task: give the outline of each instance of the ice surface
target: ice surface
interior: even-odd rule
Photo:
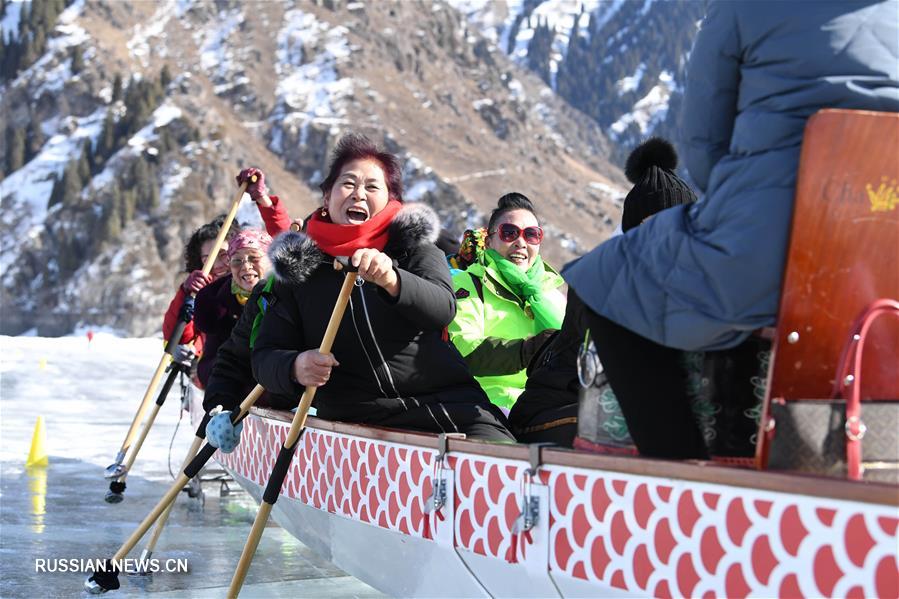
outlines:
[[[91,559],[110,557],[171,485],[167,461],[177,470],[194,434],[186,414],[180,424],[179,389],[177,383],[162,407],[129,476],[123,503],[107,504],[103,499],[108,486],[102,471],[112,461],[162,353],[162,339],[123,339],[104,329],[83,326],[78,335],[52,339],[36,337],[0,337],[0,556],[0,595],[4,597],[82,597],[81,584],[89,573],[69,572],[35,573],[36,558]],[[205,503],[180,494],[153,557],[188,559],[189,573],[160,573],[149,576],[121,576],[122,589],[112,596],[224,597],[256,511],[254,501],[242,491],[220,498],[218,484],[204,483]],[[272,523],[266,528],[241,596],[374,597],[381,595],[319,557]],[[37,416],[44,416],[49,467],[24,468]],[[138,558],[147,538],[128,557]],[[92,329],[92,342],[85,334]]]

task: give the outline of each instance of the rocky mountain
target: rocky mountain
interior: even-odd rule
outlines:
[[[106,325],[134,334],[153,334],[181,276],[183,243],[194,228],[227,209],[235,192],[234,175],[246,165],[263,167],[272,190],[283,198],[293,218],[305,216],[317,206],[330,150],[344,132],[359,130],[404,158],[406,200],[429,202],[452,233],[482,224],[500,194],[516,189],[533,198],[548,232],[543,254],[557,266],[609,236],[617,221],[626,181],[615,163],[620,157],[611,114],[564,94],[559,75],[573,65],[553,52],[550,73],[507,48],[540,27],[540,2],[484,3],[474,12],[472,2],[390,1],[364,3],[329,0],[287,2],[59,0],[36,2],[2,0],[1,113],[0,158],[4,177],[0,185],[0,333],[15,334],[35,328],[42,334],[65,334],[79,324]],[[648,62],[631,93],[635,99],[670,66],[662,59]],[[606,28],[599,17],[580,16],[586,45]],[[247,201],[239,213],[240,220],[259,223],[254,206]],[[583,15],[596,15],[603,7],[572,2]],[[628,22],[629,1],[608,18]],[[621,72],[635,72],[631,57]],[[516,33],[502,26],[511,17]]]
[[[705,2],[698,0],[519,0],[503,3],[486,0],[452,0],[458,9],[501,50],[517,63],[531,70],[568,103],[593,119],[613,143],[615,161],[622,163],[628,151],[643,139],[654,134],[676,140],[686,65],[692,43],[705,10]]]

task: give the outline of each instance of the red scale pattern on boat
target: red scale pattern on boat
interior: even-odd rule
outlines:
[[[835,591],[850,597],[866,593],[895,598],[899,593],[896,540],[899,523],[892,508],[847,502],[836,507],[827,499],[680,481],[544,465],[537,478],[550,486],[550,570],[562,580],[567,576],[596,583],[596,595],[612,587],[643,595],[713,597],[776,594],[789,597],[828,595]],[[435,451],[309,429],[302,437],[282,491],[284,496],[323,510],[416,537],[424,537],[424,502],[430,493]],[[511,544],[511,525],[518,515],[525,462],[465,454],[450,454],[446,465],[455,472],[455,542],[458,548],[503,560]],[[235,453],[214,456],[231,471],[264,486],[288,430],[287,424],[253,417],[246,420],[242,441]],[[518,551],[518,558],[525,559],[529,552]]]
[[[752,547],[752,569],[757,579],[763,584],[767,585],[769,581],[771,573],[778,562],[772,551],[767,535],[762,535],[756,539]]]
[[[832,547],[828,546],[823,546],[816,553],[813,561],[814,565],[814,576],[818,589],[826,596],[831,596],[834,588],[837,583],[842,577],[843,573],[835,559]]]
[[[877,564],[875,576],[875,586],[878,597],[899,597],[899,567],[895,556],[886,556]]]
[[[849,519],[846,527],[845,540],[847,553],[852,563],[857,566],[862,567],[869,552],[877,544],[871,536],[867,528],[864,517],[860,514],[858,514]]]

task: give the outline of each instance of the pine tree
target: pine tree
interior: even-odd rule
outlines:
[[[68,163],[64,172],[62,183],[62,196],[61,200],[63,205],[70,206],[76,204],[80,196],[83,187],[83,183],[79,175],[78,162],[73,160]]]
[[[160,153],[163,154],[167,153],[177,148],[177,145],[168,127],[164,127],[159,134],[159,139]]]
[[[91,150],[91,143],[89,139],[82,146],[82,151],[78,160],[77,167],[78,176],[83,185],[88,183],[91,178],[91,174],[92,170],[91,165],[92,161]]]
[[[151,211],[158,205],[159,195],[158,187],[156,181],[156,168],[142,157],[133,163],[132,169],[133,189],[136,195],[138,205],[141,210],[147,212]]]
[[[40,151],[44,144],[46,139],[41,126],[33,119],[29,121],[26,131],[26,138],[25,161],[29,161]]]
[[[120,73],[116,73],[113,83],[112,92],[112,102],[116,102],[122,99],[122,79]]]
[[[167,64],[164,64],[160,72],[160,84],[162,88],[163,92],[168,86],[172,80],[172,77],[169,68]]]
[[[74,46],[71,64],[72,75],[77,75],[83,70],[84,66],[83,51],[81,46]]]
[[[124,229],[133,220],[137,202],[137,197],[135,192],[133,189],[129,189],[122,192],[121,197],[120,210],[121,224]]]
[[[4,55],[2,65],[0,65],[0,70],[2,70],[2,76],[4,80],[11,80],[15,75],[16,69],[20,58],[21,50],[21,44],[15,40],[12,30],[7,35],[5,45]]]
[[[112,111],[108,110],[105,117],[97,143],[95,155],[95,161],[98,166],[111,156],[115,148],[116,137],[115,132],[116,127]]]
[[[6,172],[11,173],[17,170],[23,166],[25,162],[25,132],[20,128],[7,129],[7,165]]]
[[[48,209],[62,201],[63,189],[62,181],[55,173],[53,176],[53,184],[51,193],[47,205]]]
[[[109,241],[117,240],[121,234],[121,216],[119,210],[119,205],[121,201],[118,189],[114,190],[112,198],[107,203],[104,209],[102,236],[104,240]]]

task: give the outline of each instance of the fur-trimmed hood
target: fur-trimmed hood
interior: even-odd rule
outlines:
[[[322,265],[331,262],[331,258],[319,249],[314,240],[304,233],[294,232],[285,232],[277,237],[269,248],[268,253],[276,278],[281,282],[291,285],[298,285],[304,282]],[[388,231],[388,241],[384,249],[385,253],[395,260],[401,259],[408,252],[418,246],[436,243],[440,230],[439,218],[431,207],[421,203],[410,203],[404,205],[390,223]]]

